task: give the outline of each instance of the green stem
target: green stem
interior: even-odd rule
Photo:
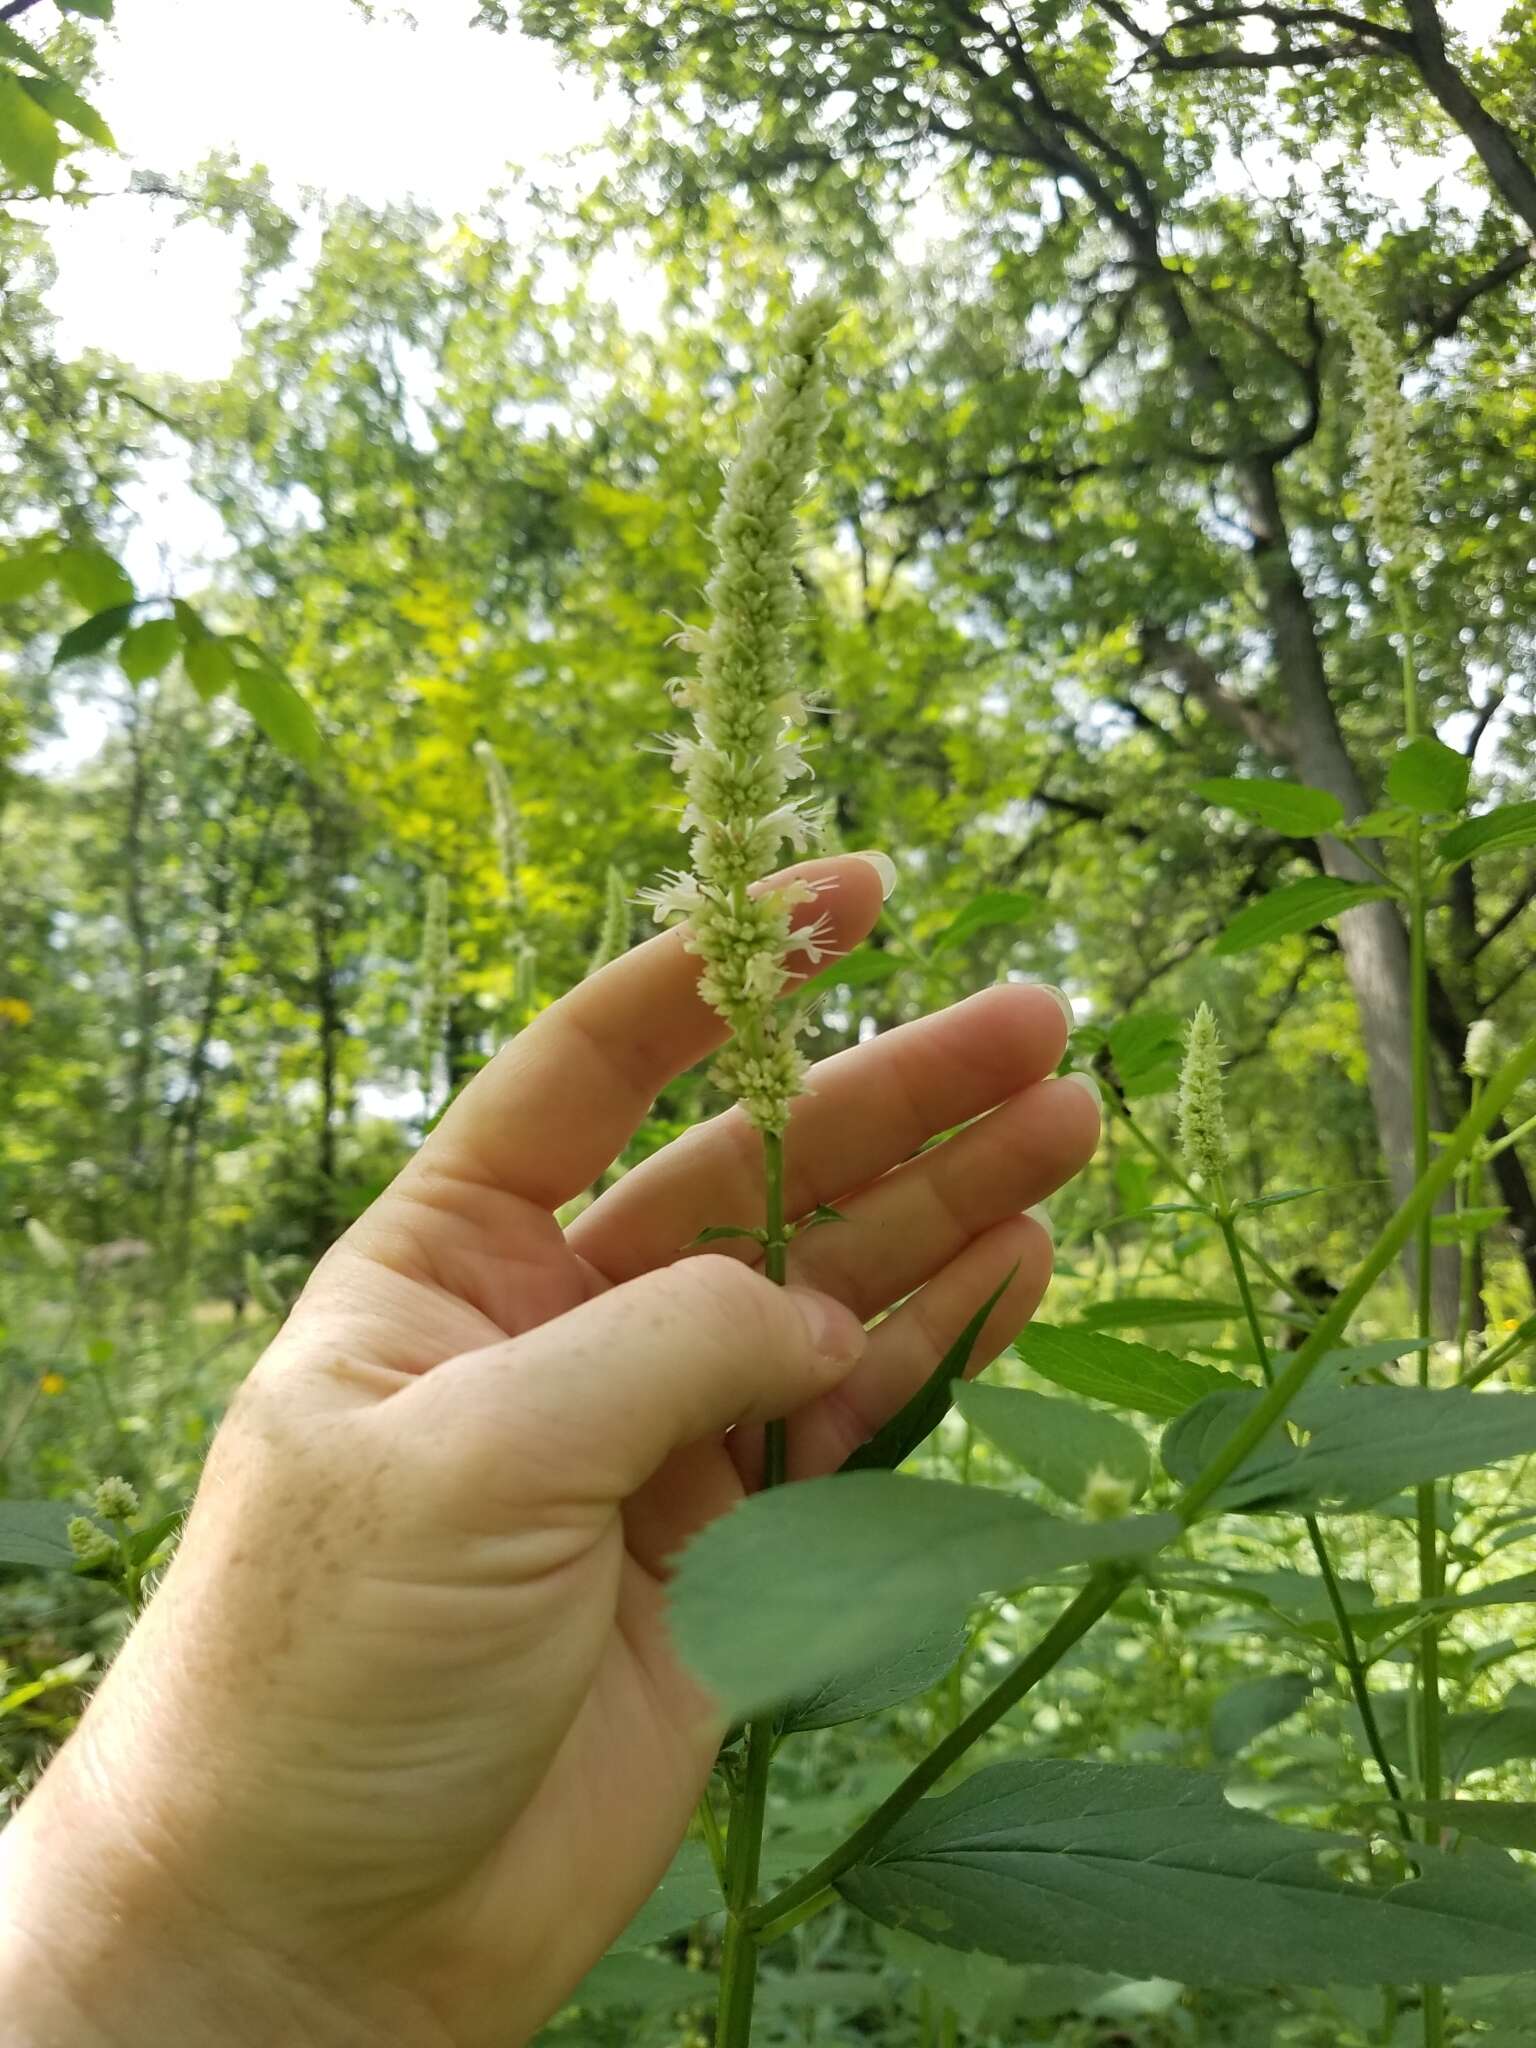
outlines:
[[[1426,1173],[1430,1154],[1430,1079],[1428,1014],[1427,905],[1423,827],[1416,814],[1409,840],[1410,1027],[1414,1169],[1416,1181]],[[1440,1799],[1442,1791],[1440,1630],[1432,1619],[1419,1640],[1419,1789],[1426,1802]],[[1416,1335],[1423,1341],[1418,1356],[1418,1384],[1430,1385],[1429,1341],[1433,1334],[1432,1209],[1425,1207],[1415,1226]],[[1443,1579],[1437,1523],[1438,1486],[1432,1481],[1415,1489],[1419,1598],[1428,1602],[1441,1596]],[[1420,733],[1419,691],[1413,648],[1413,619],[1402,575],[1388,574],[1401,644],[1404,731],[1410,742]],[[1423,2037],[1426,2048],[1441,2048],[1444,2038],[1444,2005],[1439,1985],[1423,1986]],[[1434,1839],[1434,1824],[1426,1820],[1425,1840]]]
[[[1320,1524],[1315,1515],[1306,1515],[1304,1524],[1340,1638],[1341,1657],[1370,1751],[1382,1777],[1401,1833],[1406,1841],[1414,1840],[1412,1826],[1402,1802],[1401,1788],[1386,1751],[1370,1693],[1365,1665]],[[1273,1384],[1273,1367],[1239,1241],[1224,1200],[1216,1214],[1265,1383]]]
[[[1326,1351],[1334,1346],[1364,1297],[1402,1252],[1423,1213],[1427,1215],[1466,1157],[1518,1088],[1536,1071],[1535,1037],[1509,1059],[1451,1135],[1437,1160],[1383,1229],[1363,1261],[1246,1421],[1179,1499],[1174,1509],[1186,1526],[1192,1524],[1229,1478],[1285,1414]],[[1048,1632],[922,1761],[850,1837],[816,1866],[752,1912],[752,1925],[764,1929],[833,1886],[968,1749],[1055,1667],[1140,1573],[1139,1564],[1120,1561],[1096,1570]]]
[[[716,2035],[717,2048],[746,2048],[750,2041],[761,1935],[752,1922],[758,1887],[770,1768],[776,1737],[776,1717],[769,1715],[750,1722],[742,1780],[732,1803],[726,1846],[726,1923]],[[766,1277],[780,1286],[786,1283],[788,1238],[784,1196],[784,1142],[781,1132],[763,1133],[765,1194],[764,1268]],[[782,1484],[786,1477],[786,1427],[782,1420],[769,1421],[764,1434],[764,1488]]]

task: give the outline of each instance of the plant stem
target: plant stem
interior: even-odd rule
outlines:
[[[747,2048],[751,2036],[760,1936],[752,1921],[758,1886],[770,1767],[776,1740],[776,1720],[772,1714],[753,1720],[748,1727],[745,1767],[732,1803],[726,1846],[726,1931],[722,1962],[716,2037],[717,2048]],[[780,1132],[763,1133],[765,1194],[764,1268],[767,1279],[783,1286],[787,1276],[787,1237],[784,1198],[784,1141]],[[765,1425],[763,1487],[782,1485],[786,1476],[786,1427],[777,1419]]]
[[[1195,1521],[1225,1483],[1287,1411],[1326,1351],[1334,1345],[1364,1297],[1402,1252],[1413,1233],[1504,1105],[1536,1070],[1535,1037],[1506,1062],[1448,1139],[1436,1161],[1380,1233],[1363,1261],[1244,1424],[1179,1498],[1174,1510],[1187,1527]],[[751,1926],[763,1930],[828,1890],[1011,1708],[1053,1669],[1141,1572],[1137,1562],[1119,1561],[1096,1570],[1046,1634],[927,1756],[849,1837],[818,1864],[750,1914]]]
[[[1386,1752],[1357,1639],[1319,1521],[1311,1514],[1304,1517],[1304,1524],[1340,1637],[1341,1657],[1370,1751],[1384,1782],[1400,1831],[1407,1842],[1414,1839],[1412,1826],[1402,1802],[1401,1788]],[[1273,1366],[1255,1303],[1245,1261],[1225,1200],[1214,1213],[1222,1234],[1265,1383],[1273,1384]]]
[[[1414,1169],[1416,1181],[1426,1173],[1430,1153],[1430,1080],[1428,1018],[1427,910],[1423,826],[1416,813],[1409,839],[1410,1028]],[[1419,1642],[1419,1778],[1421,1798],[1432,1802],[1442,1795],[1440,1630],[1432,1618]],[[1430,1385],[1429,1341],[1433,1333],[1432,1210],[1425,1207],[1415,1230],[1416,1334],[1421,1340],[1417,1376],[1421,1388]],[[1417,1552],[1420,1600],[1431,1601],[1441,1596],[1443,1582],[1437,1522],[1438,1486],[1432,1481],[1416,1489]],[[1413,620],[1402,573],[1388,572],[1401,645],[1404,731],[1410,742],[1420,733],[1419,692],[1413,648]],[[1439,1985],[1423,1986],[1423,2037],[1426,2048],[1441,2048],[1444,2038],[1444,2004]],[[1425,1840],[1434,1840],[1435,1824],[1425,1820]]]

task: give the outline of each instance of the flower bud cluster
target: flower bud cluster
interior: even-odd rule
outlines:
[[[1410,413],[1400,388],[1398,357],[1388,336],[1360,293],[1322,258],[1310,259],[1304,270],[1315,300],[1350,341],[1354,387],[1363,415],[1367,446],[1367,481],[1371,525],[1379,546],[1395,566],[1407,567],[1420,552],[1421,490],[1419,469],[1412,441]]]
[[[822,957],[820,920],[792,931],[792,914],[815,894],[806,884],[753,895],[750,888],[778,864],[784,846],[801,852],[813,841],[818,820],[809,802],[789,795],[789,784],[809,772],[797,738],[807,709],[794,672],[789,639],[800,600],[794,566],[797,507],[812,465],[824,407],[820,349],[839,312],[831,299],[815,296],[793,310],[781,340],[781,353],[728,476],[712,532],[717,562],[706,591],[711,617],[706,629],[679,637],[697,659],[697,672],[672,684],[673,701],[692,714],[695,732],[666,742],[687,793],[682,828],[689,833],[692,872],[669,874],[661,887],[642,893],[660,921],[679,913],[690,921],[689,949],[701,959],[700,995],[729,1024],[734,1038],[716,1067],[717,1076],[763,1132],[782,1132],[792,1099],[804,1086],[805,1062],[795,1042],[797,1020],[775,1008],[795,954],[814,964]]]
[[[1463,1062],[1466,1073],[1475,1078],[1486,1079],[1492,1076],[1499,1064],[1500,1056],[1498,1029],[1492,1019],[1480,1017],[1468,1026],[1464,1048]]]
[[[1200,1177],[1207,1191],[1218,1184],[1229,1155],[1221,1070],[1223,1048],[1214,1016],[1208,1005],[1201,1002],[1186,1032],[1185,1053],[1180,1075],[1178,1106],[1180,1146],[1187,1163]]]
[[[485,739],[474,742],[473,753],[480,762],[485,778],[492,819],[492,835],[502,887],[503,902],[513,911],[521,912],[525,906],[518,872],[526,860],[527,851],[518,814],[513,804],[504,768],[493,746]]]

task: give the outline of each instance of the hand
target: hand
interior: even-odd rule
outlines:
[[[0,1843],[17,1931],[0,1961],[0,2004],[30,2048],[122,2042],[501,2044],[523,2041],[564,1999],[652,1890],[687,1828],[722,1731],[710,1704],[672,1657],[662,1613],[667,1559],[754,1483],[763,1420],[788,1415],[791,1476],[829,1472],[920,1384],[982,1300],[1016,1267],[977,1349],[978,1365],[1008,1342],[1039,1302],[1051,1266],[1048,1233],[1024,1214],[1087,1160],[1098,1126],[1090,1091],[1052,1074],[1068,1027],[1051,992],[1006,985],[824,1062],[788,1133],[791,1214],[831,1201],[847,1218],[795,1241],[786,1291],[752,1271],[748,1247],[680,1257],[704,1226],[762,1219],[759,1141],[734,1111],[690,1133],[617,1183],[562,1233],[554,1216],[615,1157],[662,1086],[718,1042],[679,935],[666,934],[590,978],[500,1051],[385,1195],[326,1257],[220,1430],[175,1562],[81,1723]],[[851,858],[812,864],[840,947],[862,938],[880,905],[875,867]]]

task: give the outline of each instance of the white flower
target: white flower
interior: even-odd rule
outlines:
[[[1208,1191],[1218,1183],[1227,1159],[1228,1148],[1221,1072],[1222,1046],[1212,1010],[1202,1001],[1188,1027],[1184,1060],[1181,1068],[1178,1105],[1180,1144],[1187,1163],[1198,1173]]]
[[[1418,555],[1421,512],[1420,474],[1412,442],[1410,415],[1400,389],[1398,358],[1387,335],[1361,294],[1319,256],[1304,265],[1306,279],[1316,300],[1346,336],[1351,346],[1353,379],[1362,414],[1367,444],[1367,477],[1371,524],[1379,545],[1395,565],[1407,565]]]
[[[794,571],[796,511],[813,460],[823,409],[820,351],[838,312],[831,300],[814,297],[793,310],[782,337],[780,361],[761,396],[727,480],[712,531],[717,561],[706,592],[712,615],[707,629],[685,628],[676,639],[699,660],[696,674],[669,683],[671,701],[693,714],[694,732],[662,742],[687,790],[681,825],[690,836],[691,874],[672,873],[641,895],[659,921],[683,914],[691,924],[687,947],[701,959],[700,994],[728,1023],[735,1037],[716,1073],[763,1132],[782,1132],[792,1098],[804,1087],[806,1064],[795,1044],[797,1021],[777,1008],[792,954],[821,959],[822,923],[792,933],[791,914],[815,893],[803,886],[753,895],[752,886],[779,864],[785,848],[803,852],[816,835],[820,814],[807,800],[786,797],[787,784],[809,772],[797,734],[807,707],[793,672],[789,636],[800,598]]]

